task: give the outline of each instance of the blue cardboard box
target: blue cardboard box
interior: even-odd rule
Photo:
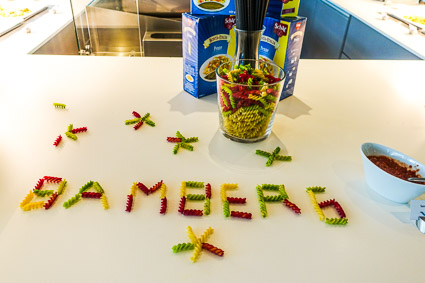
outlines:
[[[217,89],[216,85],[215,70],[218,65],[234,58],[236,49],[236,34],[234,28],[235,20],[235,16],[218,15],[214,16],[204,15],[196,15],[185,13],[182,17],[183,51],[183,60],[184,68],[183,85],[185,91],[198,98],[211,94],[216,93]],[[286,76],[280,100],[293,94],[299,59],[300,57],[306,22],[307,18],[301,17],[277,19],[266,17],[264,24],[265,29],[260,42],[259,51],[259,55],[261,59],[272,61],[284,69]]]
[[[234,0],[191,0],[190,9],[190,14],[205,15],[235,15],[235,4]],[[298,15],[298,11],[299,5],[300,0],[269,0],[269,3],[266,15],[268,17],[272,17],[278,19],[282,17],[293,17]]]

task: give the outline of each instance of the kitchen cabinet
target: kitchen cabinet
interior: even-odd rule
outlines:
[[[382,32],[371,23],[365,21],[340,4],[345,2],[340,1],[320,0],[305,0],[300,3],[299,14],[308,18],[301,58],[310,59],[399,59],[407,60],[412,59],[424,59],[421,55],[416,53],[402,44],[400,40],[395,40],[388,35]]]
[[[377,31],[370,26],[366,24],[354,17],[352,17],[347,33],[343,52],[352,59],[400,59],[405,60],[422,59],[405,48],[388,37]]]
[[[302,58],[317,59],[339,59],[343,48],[346,31],[350,20],[350,14],[341,9],[330,2],[325,0],[318,0],[316,1],[304,1],[300,8],[300,14],[308,18],[308,22],[306,29],[305,39],[302,54]]]

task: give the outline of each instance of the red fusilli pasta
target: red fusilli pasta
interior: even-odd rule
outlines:
[[[60,134],[56,139],[54,143],[53,144],[54,146],[58,146],[60,143],[62,139],[62,137]]]
[[[214,254],[219,256],[223,256],[224,255],[224,251],[223,250],[212,245],[208,243],[202,243],[202,248]]]
[[[186,201],[186,197],[184,196],[182,197],[181,197],[179,205],[179,210],[177,211],[183,214],[184,209]]]
[[[59,195],[55,192],[46,202],[44,205],[44,207],[46,210],[50,208],[53,204],[54,203],[58,196]]]
[[[89,198],[100,199],[102,195],[102,193],[94,192],[82,192],[81,195],[81,197],[85,198]]]
[[[167,198],[165,197],[161,199],[160,214],[164,214],[166,213],[167,205]]]
[[[44,183],[44,179],[39,179],[39,180],[33,190],[33,191],[36,190],[40,190]]]
[[[163,182],[162,180],[156,184],[152,187],[150,189],[150,193],[153,193],[154,192],[160,188]]]
[[[167,137],[167,141],[170,142],[177,143],[182,141],[182,140],[181,138],[171,137]]]
[[[141,116],[138,112],[134,111],[132,112],[133,116],[135,116],[137,118],[141,118]]]
[[[182,214],[186,216],[203,216],[203,212],[202,210],[192,209],[185,209]]]
[[[245,204],[246,202],[246,198],[231,197],[227,197],[228,202],[232,204]]]
[[[125,211],[130,212],[131,212],[133,203],[133,195],[131,194],[129,195],[127,195],[127,200],[126,207]]]
[[[293,203],[288,200],[289,199],[284,199],[283,203],[297,214],[301,214],[301,211],[299,207]]]
[[[62,178],[49,176],[44,176],[44,180],[47,182],[52,183],[58,183],[62,181]]]
[[[72,129],[72,133],[77,134],[75,133],[87,132],[87,127],[79,127],[81,128],[76,128]]]
[[[206,198],[211,198],[211,186],[208,182],[205,187],[205,192]]]
[[[150,193],[150,191],[143,183],[139,182],[136,184],[139,189],[143,191],[146,195],[149,195]]]
[[[235,211],[231,211],[231,212],[230,216],[232,217],[248,219],[252,219],[252,215],[251,213]]]
[[[134,126],[134,130],[136,130],[140,128],[143,124],[144,123],[142,120],[140,121]]]

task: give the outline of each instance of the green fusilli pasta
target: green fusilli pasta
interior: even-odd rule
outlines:
[[[283,201],[284,199],[285,198],[281,195],[275,195],[273,196],[264,196],[264,201],[267,202],[274,202]]]
[[[278,191],[280,186],[279,185],[269,184],[264,184],[260,187],[264,190],[273,191]]]
[[[75,140],[79,139],[78,138],[76,135],[71,132],[65,132],[65,135],[69,138]]]
[[[198,137],[192,137],[185,139],[185,143],[199,142],[197,141],[199,140]]]
[[[63,192],[66,186],[67,182],[66,180],[62,180],[59,184],[57,191],[58,195],[61,195]]]
[[[230,217],[230,212],[229,203],[227,200],[223,202],[223,212],[225,217]]]
[[[197,188],[203,188],[204,186],[204,182],[188,181],[185,182],[186,186],[186,187]]]
[[[281,195],[283,198],[284,199],[289,199],[289,197],[286,192],[285,187],[284,185],[279,185],[279,191]]]
[[[101,193],[103,194],[104,192],[103,188],[102,188],[98,182],[94,182],[93,184],[93,188],[96,192]]]
[[[180,148],[181,147],[190,151],[193,151],[193,146],[189,144],[181,142],[180,144]]]
[[[43,197],[48,196],[53,194],[55,192],[52,190],[34,190],[33,193],[38,196],[41,197]]]
[[[275,160],[284,161],[292,161],[292,156],[288,156],[276,155],[275,158]]]
[[[141,118],[133,118],[135,119],[130,119],[125,121],[125,124],[128,125],[137,123],[141,121],[143,119]]]
[[[173,154],[177,154],[178,150],[180,147],[180,143],[179,143],[175,144],[175,145],[173,149]]]
[[[92,181],[90,181],[88,182],[80,188],[79,193],[80,194],[86,191],[92,187],[94,182]]]
[[[66,105],[62,103],[53,103],[53,106],[57,108],[60,108],[65,109],[66,107]]]
[[[325,192],[326,188],[327,187],[314,186],[313,187],[309,187],[305,190],[308,191],[309,191],[309,190],[316,193],[317,192]]]
[[[67,209],[76,203],[81,199],[81,194],[76,194],[75,196],[71,198],[63,204],[63,208],[64,207]]]
[[[181,243],[176,245],[175,245],[172,247],[173,253],[178,253],[184,251],[193,250],[195,246],[193,243]]]
[[[72,132],[73,128],[73,124],[70,124],[67,129],[68,132]]]
[[[209,215],[210,213],[210,200],[209,198],[205,198],[204,207],[204,213],[205,215]]]
[[[332,225],[346,225],[348,221],[348,219],[346,218],[326,218],[325,223]]]
[[[203,194],[187,194],[186,197],[187,200],[205,200],[205,195]]]
[[[256,189],[257,191],[258,201],[260,206],[260,210],[262,217],[266,217],[268,213],[267,212],[266,203],[265,205],[264,195],[261,187],[257,185]]]

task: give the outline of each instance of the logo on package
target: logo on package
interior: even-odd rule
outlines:
[[[293,0],[282,0],[282,3],[286,4],[290,2],[291,1]]]
[[[273,32],[278,35],[278,37],[286,36],[288,32],[288,25],[281,23],[276,22],[274,25]]]
[[[233,16],[229,16],[231,17],[226,17],[224,21],[224,25],[226,29],[231,30],[235,24],[236,20],[237,19]]]

